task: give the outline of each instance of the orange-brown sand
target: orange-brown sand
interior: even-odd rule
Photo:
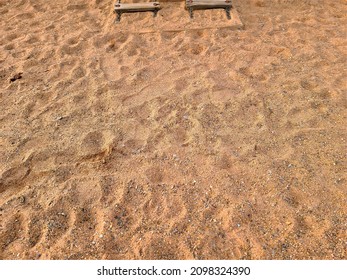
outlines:
[[[129,32],[137,24],[152,24],[152,13],[125,15],[120,25],[114,25],[113,0],[0,0],[0,259],[346,259],[347,221],[346,134],[346,43],[347,9],[345,0],[235,0],[234,4],[245,26],[245,30],[213,29],[179,32],[159,32],[144,34]],[[173,10],[171,15],[188,16],[187,12]],[[213,17],[207,16],[206,21],[213,26]]]

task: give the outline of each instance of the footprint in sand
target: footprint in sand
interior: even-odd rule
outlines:
[[[86,135],[84,137],[81,144],[81,155],[86,158],[92,158],[97,156],[103,153],[105,150],[104,143],[105,145],[105,138],[103,133],[99,131],[92,131],[94,132],[90,132]]]
[[[21,214],[16,214],[9,218],[8,220],[4,227],[0,232],[0,257],[2,260],[5,256],[3,255],[5,250],[7,251],[7,254],[10,254],[12,250],[10,249],[11,245],[21,238],[23,233],[24,233],[23,222],[23,218]],[[10,255],[10,259],[14,257]]]

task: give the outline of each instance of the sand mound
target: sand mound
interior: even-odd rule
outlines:
[[[234,1],[246,28],[236,31],[221,29],[145,34],[118,32],[114,23],[113,0],[84,1],[80,0],[13,0],[0,3],[0,259],[243,259],[346,258],[346,109],[345,67],[346,63],[346,1],[310,1]],[[151,14],[133,15],[148,25],[153,19]]]

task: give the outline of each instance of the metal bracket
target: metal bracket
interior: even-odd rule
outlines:
[[[231,7],[229,7],[225,9],[226,11],[227,19],[230,20],[231,18],[231,13],[230,15],[231,10]]]

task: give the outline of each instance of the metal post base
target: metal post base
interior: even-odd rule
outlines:
[[[231,13],[230,15],[231,9],[230,7],[229,7],[225,9],[226,11],[227,19],[230,20],[231,18]]]

